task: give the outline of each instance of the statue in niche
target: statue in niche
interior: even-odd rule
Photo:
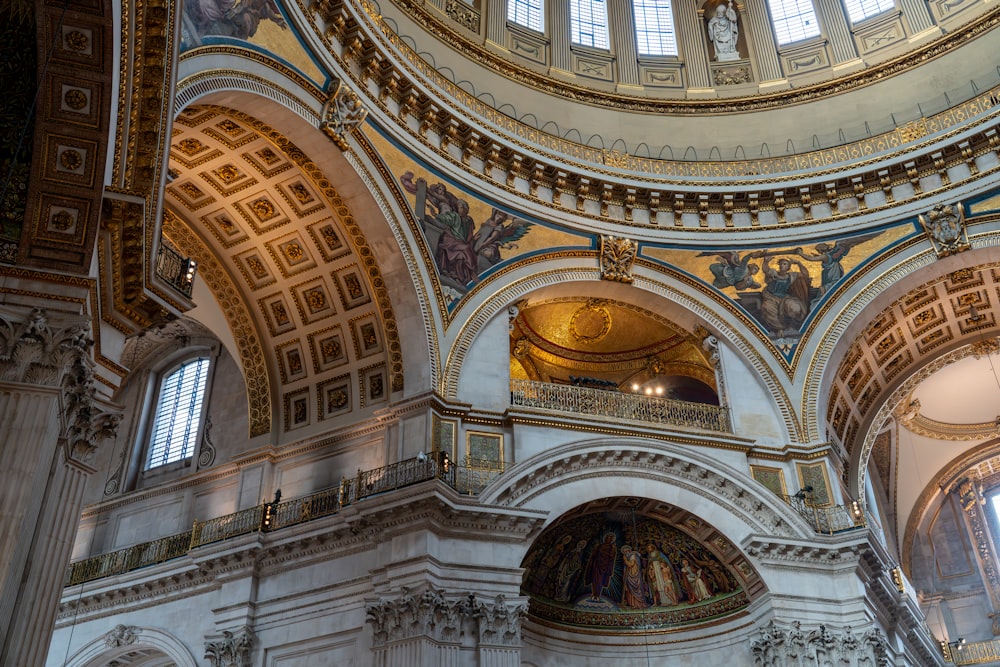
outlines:
[[[715,10],[715,14],[708,22],[708,36],[714,47],[717,62],[740,60],[737,43],[739,33],[738,20],[734,2],[718,4]]]

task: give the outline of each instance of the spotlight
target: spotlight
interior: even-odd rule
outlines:
[[[657,386],[655,390],[655,393],[658,395],[662,395],[663,393],[663,388],[659,386]]]

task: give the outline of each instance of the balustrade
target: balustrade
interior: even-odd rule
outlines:
[[[720,406],[617,391],[539,382],[528,380],[511,380],[511,404],[515,406],[591,415],[629,421],[637,421],[729,433],[732,432],[728,409]]]

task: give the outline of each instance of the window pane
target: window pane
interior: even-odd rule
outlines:
[[[570,0],[571,20],[571,38],[573,43],[603,49],[609,48],[607,21],[607,12],[605,0]]]
[[[164,380],[161,384],[153,426],[146,470],[188,458],[193,454],[200,425],[201,411],[209,363],[208,358],[201,358],[184,363]]]
[[[782,45],[805,39],[819,35],[819,26],[810,0],[771,0],[769,3],[777,41]]]
[[[638,52],[643,55],[678,55],[677,43],[673,23],[671,0],[634,0],[633,4],[636,26],[636,32]]]
[[[845,6],[852,23],[857,23],[867,18],[895,8],[892,0],[845,0]]]
[[[508,0],[508,8],[507,19],[512,22],[526,27],[530,29],[542,32],[544,27],[542,13],[543,9],[542,0]]]

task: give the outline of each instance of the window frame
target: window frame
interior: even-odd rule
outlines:
[[[660,58],[675,58],[680,56],[680,46],[677,38],[676,21],[672,0],[666,0],[667,14],[670,30],[671,39],[666,41],[672,42],[673,52],[666,51],[655,53],[642,51],[640,33],[638,9],[636,3],[632,3],[632,10],[634,29],[634,35],[636,52],[640,60]],[[645,29],[641,32],[646,35],[659,34],[649,29]],[[662,25],[662,17],[657,13],[657,25]],[[659,40],[661,47],[664,40]]]
[[[507,23],[521,28],[539,33],[545,33],[545,15],[546,9],[545,0],[508,0],[507,4],[506,19]],[[531,21],[537,16],[537,25]]]
[[[143,462],[143,471],[147,473],[174,464],[192,460],[198,447],[207,409],[206,396],[213,363],[211,355],[204,354],[185,359],[171,366],[160,375],[152,405],[151,422]],[[167,391],[173,412],[169,417],[169,423],[162,425],[162,419],[165,415],[165,400]],[[185,378],[186,369],[196,366],[194,379]],[[183,434],[179,439],[175,434],[175,426],[186,421],[187,425],[181,425]],[[188,413],[186,419],[177,419],[186,407]],[[170,387],[173,382],[177,387]],[[160,458],[163,462],[155,463]]]
[[[602,52],[610,51],[611,42],[610,37],[609,15],[610,9],[608,5],[608,0],[569,0],[570,36],[570,42],[573,47],[582,47]],[[593,20],[598,14],[596,10],[598,6],[603,6],[603,25]],[[585,23],[589,30],[590,41],[582,41],[578,38],[583,36],[582,28]],[[585,8],[590,11],[590,20],[585,22],[579,9]],[[604,41],[602,45],[597,41],[601,36]]]
[[[776,44],[779,49],[823,36],[814,0],[767,0],[767,6],[772,32],[775,38]],[[810,15],[815,23],[815,32],[807,34],[804,29],[805,23],[802,19]],[[801,29],[801,36],[796,36],[786,41],[782,41],[782,35],[787,34],[790,38],[794,34],[790,27],[793,23]],[[776,18],[775,6],[782,8],[781,18]],[[802,11],[803,7],[809,7],[809,12]],[[788,11],[790,6],[796,11]]]

